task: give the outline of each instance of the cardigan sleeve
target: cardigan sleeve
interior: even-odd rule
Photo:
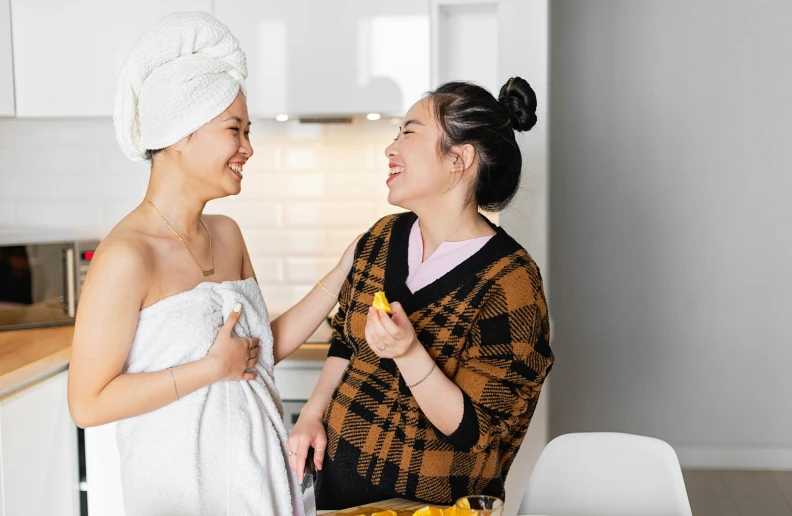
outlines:
[[[462,421],[453,434],[440,437],[461,451],[482,451],[496,444],[505,445],[518,425],[527,425],[533,413],[544,381],[552,366],[553,355],[549,345],[549,322],[541,282],[523,268],[495,283],[471,328],[466,346],[453,381],[463,391],[464,405]]]
[[[355,351],[345,337],[345,331],[344,327],[351,289],[349,278],[343,283],[339,296],[339,307],[337,312],[331,321],[332,333],[329,350],[327,357],[336,357],[348,360],[351,359]]]

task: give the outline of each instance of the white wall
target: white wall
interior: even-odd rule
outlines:
[[[239,196],[210,202],[206,212],[228,214],[237,220],[244,233],[258,279],[271,311],[282,312],[300,299],[336,262],[347,245],[381,216],[401,210],[387,204],[387,160],[383,152],[399,129],[387,119],[376,122],[361,120],[352,125],[304,125],[255,119],[251,136],[255,154],[246,166],[242,192]],[[150,164],[127,161],[116,144],[111,119],[58,119],[48,120],[0,119],[0,229],[27,227],[83,230],[103,236],[144,198]]]
[[[549,288],[551,275],[548,254],[548,183],[547,138],[549,124],[547,87],[548,79],[548,0],[501,0],[498,5],[498,90],[492,92],[497,96],[499,88],[511,77],[520,76],[529,82],[537,95],[537,123],[529,133],[516,133],[523,159],[522,176],[520,190],[510,206],[501,213],[500,221],[503,227],[527,249],[540,268],[543,278],[552,324],[554,316],[554,307]],[[521,503],[528,478],[549,437],[548,419],[550,395],[554,372],[545,384],[524,442],[519,451],[506,482],[506,516],[516,514]],[[551,327],[551,346],[555,346],[554,327]]]
[[[780,1],[560,1],[551,3],[551,228],[552,306],[554,318],[556,363],[551,396],[551,433],[612,430],[657,436],[675,445],[683,464],[691,466],[792,468],[792,381],[791,270],[792,246],[792,145],[792,65],[792,3]]]

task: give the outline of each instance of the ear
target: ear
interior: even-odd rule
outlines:
[[[474,163],[476,154],[475,148],[470,144],[462,144],[464,145],[453,146],[449,154],[452,164],[452,173],[463,173],[469,169]]]

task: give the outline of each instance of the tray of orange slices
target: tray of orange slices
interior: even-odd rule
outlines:
[[[428,505],[424,503],[417,502],[400,499],[392,499],[356,507],[340,511],[318,512],[327,516],[461,516],[455,507],[441,507]]]

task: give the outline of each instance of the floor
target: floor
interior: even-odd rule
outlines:
[[[792,516],[792,471],[754,471],[710,470],[684,470],[684,476],[692,510],[694,516]]]

